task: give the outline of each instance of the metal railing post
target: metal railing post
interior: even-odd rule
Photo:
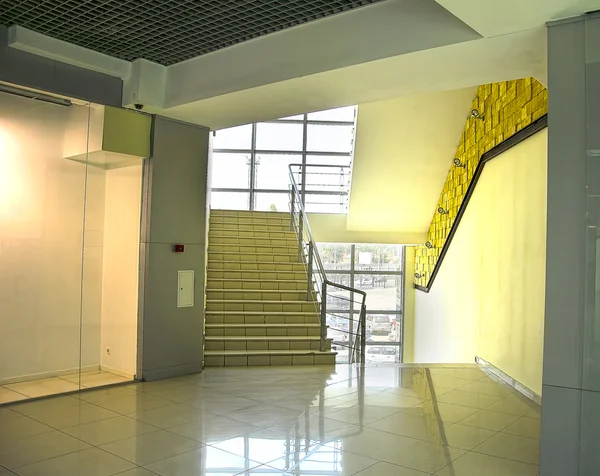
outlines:
[[[320,348],[321,352],[325,352],[325,343],[327,335],[326,318],[327,283],[324,281],[322,284],[321,305],[320,314],[321,314],[320,325]]]
[[[290,227],[290,231],[294,231],[294,226],[295,198],[294,187],[292,184],[290,191],[291,198],[290,205],[291,214]]]
[[[307,280],[307,301],[312,301],[313,288],[312,284],[313,266],[313,244],[310,240],[308,248],[308,262],[307,275],[308,273]]]
[[[303,262],[302,256],[303,248],[303,213],[301,208],[299,211],[299,220],[298,241],[298,262]]]
[[[361,328],[361,337],[360,354],[361,352],[360,361],[361,365],[365,365],[366,355],[366,306],[364,303],[361,308],[361,314],[360,312],[361,318],[360,322]]]

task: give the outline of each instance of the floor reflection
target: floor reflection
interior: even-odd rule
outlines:
[[[484,474],[496,476],[537,476],[539,455],[539,407],[519,394],[509,386],[486,375],[474,365],[434,366],[369,366],[365,368],[343,365],[334,368],[309,367],[279,368],[215,368],[198,375],[83,393],[78,398],[62,397],[0,409],[0,476],[4,467],[18,475],[88,474],[92,466],[98,474],[131,476],[172,475],[299,475],[421,476],[425,475],[468,476]]]

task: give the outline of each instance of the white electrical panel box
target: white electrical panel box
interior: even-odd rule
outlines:
[[[178,282],[177,305],[179,307],[194,307],[194,270],[178,270]]]

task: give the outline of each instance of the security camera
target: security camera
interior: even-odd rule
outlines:
[[[142,110],[144,107],[144,105],[139,103],[135,103],[137,104],[134,104],[134,106],[136,110]]]

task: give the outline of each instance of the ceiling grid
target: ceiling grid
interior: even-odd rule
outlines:
[[[166,66],[228,47],[245,41],[377,2],[382,0],[0,0],[0,24],[10,26],[15,24],[52,37],[61,40],[128,61],[143,58]]]

